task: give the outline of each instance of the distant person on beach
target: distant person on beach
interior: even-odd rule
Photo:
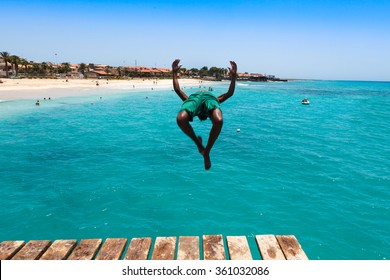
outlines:
[[[192,94],[188,97],[180,88],[178,80],[178,73],[181,67],[179,58],[172,63],[173,81],[173,87],[178,96],[184,101],[177,116],[177,123],[181,130],[194,141],[198,148],[204,159],[204,165],[206,170],[211,168],[210,152],[221,131],[223,123],[223,119],[222,112],[220,108],[220,104],[232,96],[234,92],[237,75],[237,66],[234,61],[230,61],[231,68],[229,68],[231,75],[231,82],[228,91],[216,98],[211,92],[205,91],[199,92]],[[190,123],[196,115],[201,121],[210,118],[213,124],[211,129],[206,147],[203,146],[201,137],[196,135]]]

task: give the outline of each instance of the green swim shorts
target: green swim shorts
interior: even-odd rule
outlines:
[[[190,117],[190,121],[192,121],[194,116],[198,116],[200,120],[206,120],[210,116],[210,112],[215,109],[220,109],[220,104],[217,98],[212,94],[208,92],[201,92],[199,93],[195,93],[190,95],[187,100],[184,101],[179,112],[184,111],[188,113]]]

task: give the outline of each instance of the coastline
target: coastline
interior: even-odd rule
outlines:
[[[38,100],[49,97],[53,98],[73,96],[83,96],[96,94],[98,93],[103,95],[123,90],[135,91],[142,90],[151,90],[168,89],[173,88],[172,83],[172,79],[131,79],[127,80],[85,79],[2,79],[2,83],[0,83],[0,101],[21,100]],[[216,82],[195,79],[180,79],[180,87],[199,86],[207,86]]]

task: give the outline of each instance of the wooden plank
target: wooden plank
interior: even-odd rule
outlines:
[[[22,248],[20,250],[12,259],[13,260],[35,260],[39,259],[42,255],[49,247],[51,243],[51,241],[47,240],[33,240],[31,241],[30,241]]]
[[[278,240],[279,244],[283,251],[284,255],[285,255],[287,260],[308,260],[308,258],[305,253],[302,249],[301,246],[298,241],[294,235],[277,235],[276,238]]]
[[[176,245],[176,237],[157,237],[155,243],[155,244],[152,255],[152,260],[173,260],[174,258],[175,251]]]
[[[198,236],[180,236],[179,239],[178,249],[177,260],[200,260],[200,248],[199,243],[200,241]]]
[[[130,243],[129,247],[124,259],[127,260],[147,260],[148,258],[149,253],[152,241],[152,239],[150,238],[133,238]]]
[[[53,242],[53,243],[42,256],[39,260],[65,260],[70,254],[75,247],[78,241],[74,240],[57,240]]]
[[[96,254],[102,242],[102,239],[83,239],[85,240],[81,240],[79,244],[69,257],[68,259],[71,260],[92,260],[93,258]]]
[[[222,235],[204,235],[203,238],[203,242],[204,260],[225,260],[226,258],[223,241]]]
[[[245,236],[228,236],[227,239],[227,244],[228,250],[230,257],[231,260],[252,260],[252,256],[250,250],[247,240]]]
[[[107,238],[98,255],[95,260],[119,260],[125,248],[127,242],[127,238]]]
[[[284,260],[286,259],[280,246],[275,236],[273,235],[256,235],[256,242],[260,253],[263,260]]]
[[[8,260],[12,258],[25,244],[25,242],[23,241],[4,241],[0,243],[0,260]]]

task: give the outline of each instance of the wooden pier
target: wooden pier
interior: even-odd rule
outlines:
[[[161,237],[156,237],[153,245],[153,239],[149,237],[143,238],[133,238],[128,245],[128,238],[107,238],[103,244],[102,239],[83,239],[79,242],[76,240],[56,240],[52,242],[49,240],[32,240],[28,242],[20,241],[4,241],[0,243],[0,260],[123,260],[175,260],[224,260],[228,259],[233,260],[253,260],[252,255],[246,236],[228,236],[224,239],[223,235],[203,235],[201,245],[199,236]],[[254,238],[257,245],[258,252],[263,260],[306,260],[308,259],[300,244],[294,235],[257,235],[249,238]]]

